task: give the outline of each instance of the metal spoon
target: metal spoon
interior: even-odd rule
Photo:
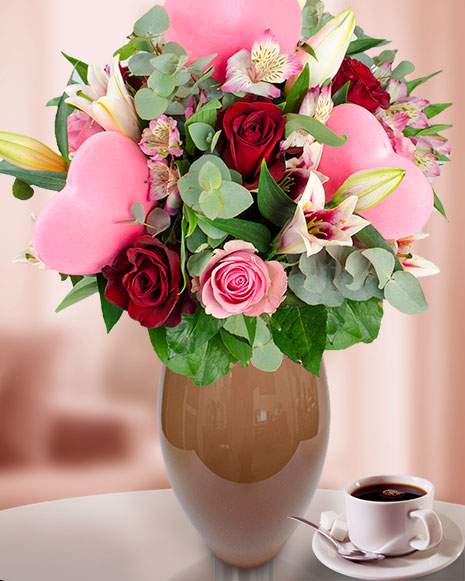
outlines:
[[[351,549],[345,546],[331,536],[331,535],[319,528],[319,526],[303,518],[295,516],[289,516],[287,517],[308,525],[314,528],[318,532],[335,545],[338,555],[349,560],[360,561],[377,560],[384,559],[385,555],[378,553],[370,552],[355,548]]]

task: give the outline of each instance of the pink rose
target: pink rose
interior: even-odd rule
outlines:
[[[216,249],[206,268],[200,276],[194,278],[193,289],[206,312],[217,318],[225,318],[232,315],[241,314],[248,316],[257,316],[263,313],[274,313],[284,299],[287,286],[287,277],[281,264],[276,261],[266,262],[256,255],[257,251],[252,244],[239,240],[226,242],[223,249]]]
[[[103,131],[103,128],[87,114],[79,110],[75,110],[67,118],[68,141],[69,153],[71,154],[75,153],[79,148],[88,138],[97,133]]]

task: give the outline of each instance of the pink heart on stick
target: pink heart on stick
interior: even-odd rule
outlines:
[[[419,232],[428,220],[433,209],[434,195],[430,183],[421,171],[409,160],[394,152],[387,135],[381,124],[369,111],[355,104],[343,104],[334,108],[326,126],[339,135],[345,134],[348,141],[340,148],[324,146],[318,170],[331,179],[325,183],[326,201],[330,200],[336,191],[349,176],[361,170],[385,167],[394,167],[406,170],[406,175],[398,188],[381,202],[372,208],[358,213],[373,224],[386,239],[399,239]]]
[[[33,233],[33,245],[41,261],[49,268],[67,274],[93,274],[101,271],[104,266],[111,264],[115,256],[145,231],[145,227],[140,225],[117,224],[121,220],[132,220],[130,209],[135,202],[141,202],[147,213],[153,204],[149,199],[148,174],[146,159],[136,144],[128,137],[116,132],[102,132],[90,137],[79,149],[72,160],[64,189],[48,202],[35,221]]]
[[[170,26],[165,35],[166,40],[178,42],[186,51],[191,61],[216,53],[216,57],[212,62],[215,68],[213,76],[219,81],[224,81],[227,60],[238,51],[245,49],[250,51],[253,44],[267,28],[276,35],[282,54],[294,54],[301,33],[302,17],[298,0],[166,0],[164,5],[170,20]]]

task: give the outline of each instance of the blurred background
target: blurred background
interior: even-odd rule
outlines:
[[[465,127],[461,109],[464,99],[462,40],[465,6],[462,0],[439,3],[432,0],[350,0],[358,22],[371,36],[392,39],[392,48],[399,48],[398,58],[414,61],[419,77],[443,68],[444,72],[416,92],[432,102],[454,101],[454,107],[441,115],[440,122],[455,124],[448,134],[453,148],[453,162],[445,167],[434,187],[447,209],[449,224],[436,212],[425,229],[432,237],[417,244],[417,252],[441,267],[441,275],[422,280],[430,310],[414,317],[404,316],[387,306],[379,339],[371,345],[361,345],[326,355],[332,410],[330,445],[320,488],[342,488],[346,482],[365,475],[384,473],[408,473],[429,478],[437,485],[436,498],[465,504],[465,395],[463,331],[465,320],[463,290],[465,282],[463,228],[460,224],[465,211],[462,178]],[[31,240],[31,213],[38,213],[52,193],[38,190],[32,199],[21,203],[10,194],[13,179],[0,175],[0,268],[0,509],[45,500],[108,492],[169,487],[159,450],[156,421],[157,388],[160,365],[151,348],[145,330],[125,316],[107,337],[96,295],[57,315],[54,310],[69,289],[56,273],[39,271],[34,266],[13,264],[12,260]],[[45,102],[61,93],[70,73],[70,66],[60,54],[61,50],[86,62],[105,64],[129,33],[135,20],[153,5],[151,0],[122,1],[94,0],[67,3],[57,0],[16,0],[0,6],[1,101],[0,129],[32,136],[55,148],[53,125],[55,108],[45,109]],[[348,7],[348,0],[327,0],[326,7],[334,14]]]

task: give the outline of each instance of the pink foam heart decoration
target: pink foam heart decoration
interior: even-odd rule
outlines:
[[[416,233],[422,229],[433,211],[434,195],[430,183],[421,171],[409,160],[395,153],[392,148],[388,137],[382,126],[374,116],[364,108],[354,104],[343,104],[334,108],[327,125],[331,130],[340,135],[347,134],[347,142],[340,148],[324,146],[318,170],[331,179],[325,184],[326,201],[330,200],[335,192],[350,175],[361,170],[383,167],[395,167],[405,169],[406,175],[398,188],[380,203],[373,207],[360,213],[363,217],[371,222],[386,239],[399,239]]]
[[[149,201],[148,172],[146,159],[136,144],[128,137],[116,132],[103,132],[92,136],[80,147],[72,160],[64,189],[49,201],[35,221],[33,233],[33,245],[41,261],[49,268],[68,274],[89,274],[100,272],[103,267],[111,263],[120,250],[129,245],[146,230],[143,226],[118,224],[118,221],[131,220],[130,209],[133,203],[141,202],[147,212],[154,203]]]
[[[276,36],[280,45],[281,53],[288,54],[294,53],[301,34],[302,17],[298,0],[166,0],[164,6],[170,18],[170,27],[165,34],[166,40],[176,42],[183,46],[191,61],[217,52],[217,56],[212,63],[215,67],[214,77],[221,82],[224,80],[227,60],[234,54],[243,49],[250,50],[255,40],[267,29],[271,29]]]

